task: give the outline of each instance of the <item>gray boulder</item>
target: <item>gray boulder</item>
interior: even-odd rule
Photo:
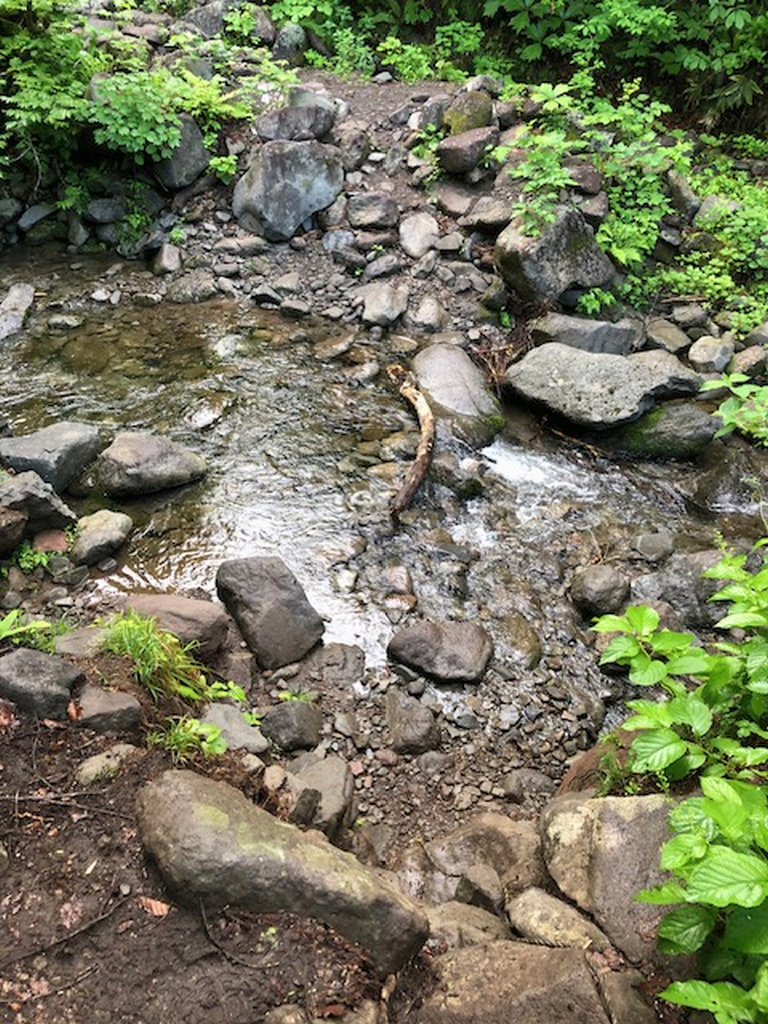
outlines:
[[[0,305],[0,341],[18,332],[22,328],[26,315],[34,300],[34,286],[24,283],[12,284]]]
[[[419,754],[436,748],[440,741],[440,734],[434,714],[428,707],[412,697],[401,694],[394,688],[390,688],[387,693],[386,704],[387,723],[392,737],[391,742],[392,749],[401,754]]]
[[[334,125],[335,115],[331,105],[315,103],[308,103],[298,106],[289,106],[268,112],[257,119],[255,128],[264,142],[279,140],[305,140],[309,138],[320,139],[328,134]]]
[[[500,273],[509,286],[525,301],[542,302],[555,300],[566,290],[572,287],[587,288],[605,286],[614,278],[616,272],[614,266],[595,241],[593,231],[577,211],[570,208],[561,208],[555,222],[547,227],[536,239],[524,234],[520,219],[513,220],[498,237],[495,248],[495,259]]]
[[[585,953],[574,949],[553,949],[519,942],[493,941],[486,944],[453,951],[433,961],[438,983],[420,1009],[413,1014],[413,1024],[550,1024],[564,1022],[571,1024],[610,1024]]]
[[[734,355],[735,350],[734,341],[730,338],[723,337],[717,338],[709,335],[705,335],[695,341],[691,346],[688,352],[688,358],[693,368],[699,373],[721,373],[726,369]]]
[[[289,568],[278,557],[255,557],[223,562],[217,573],[216,582],[218,595],[236,621],[246,642],[263,668],[275,669],[299,660],[319,642],[324,631],[323,621],[308,601],[304,591]]]
[[[329,206],[342,190],[344,178],[342,155],[337,148],[314,141],[272,141],[264,144],[255,154],[249,170],[238,181],[233,194],[233,211],[240,225],[247,230],[262,233],[270,241],[284,241],[293,237],[299,227],[315,213]]]
[[[351,227],[365,229],[394,227],[398,223],[399,215],[399,207],[397,201],[387,194],[370,192],[354,194],[349,197],[347,205],[347,216]]]
[[[444,172],[454,175],[462,175],[468,173],[478,166],[488,149],[496,145],[499,138],[498,129],[492,126],[474,128],[458,134],[449,136],[438,143],[435,152],[439,166]]]
[[[32,470],[51,485],[55,491],[62,492],[96,456],[102,447],[99,429],[93,426],[76,422],[59,422],[27,435],[16,437],[0,438],[0,464],[17,472]]]
[[[14,475],[0,472],[0,507],[24,514],[27,518],[27,532],[33,535],[38,532],[49,529],[64,529],[75,524],[77,517],[56,494],[50,484],[43,481],[37,473],[31,470]]]
[[[190,483],[203,477],[207,471],[205,460],[199,455],[164,437],[147,432],[127,431],[118,434],[110,446],[103,451],[98,461],[98,471],[99,479],[105,493],[112,496],[125,496],[149,494]]]
[[[487,632],[474,622],[448,622],[440,623],[425,621],[400,629],[390,641],[387,650],[389,657],[415,670],[443,682],[458,683],[480,681],[493,654],[493,643]]]
[[[364,286],[360,289],[360,293],[364,298],[362,317],[364,323],[375,326],[388,327],[395,323],[405,312],[408,306],[409,292],[409,287],[407,283],[377,282]]]
[[[339,851],[316,832],[306,833],[269,815],[228,784],[207,779],[188,771],[168,771],[147,785],[138,796],[138,816],[141,839],[173,891],[195,905],[199,899],[210,907],[233,906],[265,913],[284,910],[321,920],[369,951],[376,968],[383,976],[396,971],[419,950],[428,934],[428,922],[418,905],[400,893],[389,881],[360,864],[353,855]]]
[[[221,730],[221,737],[226,743],[228,749],[241,749],[253,754],[261,754],[269,749],[270,744],[259,728],[246,722],[241,710],[233,705],[221,702],[214,702],[208,706],[200,720]]]
[[[204,302],[218,294],[218,290],[214,276],[209,270],[200,267],[192,270],[171,281],[166,292],[166,297],[169,302],[182,304]]]
[[[32,714],[39,718],[63,720],[67,718],[67,708],[73,688],[83,677],[83,673],[70,662],[61,657],[26,648],[20,648],[0,657],[0,696],[14,703],[20,711]]]
[[[495,940],[511,939],[510,927],[495,914],[481,908],[452,900],[439,905],[427,908],[432,941],[445,943],[448,949],[462,948],[473,945],[483,944]]]
[[[400,221],[399,230],[400,244],[404,252],[412,258],[419,259],[427,253],[435,244],[439,236],[439,227],[436,219],[429,213],[425,211],[420,211]]]
[[[571,585],[571,599],[585,616],[599,615],[618,611],[629,594],[629,582],[625,575],[613,566],[606,564],[594,564],[577,570]]]
[[[179,191],[194,183],[208,167],[211,155],[205,145],[202,133],[193,118],[189,114],[184,113],[180,114],[180,140],[178,146],[170,156],[153,164],[153,172],[162,186],[169,191]]]
[[[527,399],[540,402],[554,412],[579,425],[602,429],[632,421],[651,408],[657,398],[695,393],[702,379],[669,353],[658,350],[636,353],[629,356],[583,353],[560,343],[548,343],[531,351],[506,371],[506,382]]]
[[[194,655],[205,661],[211,658],[220,650],[226,639],[230,620],[222,607],[213,601],[189,598],[177,595],[144,593],[129,595],[126,602],[127,607],[144,616],[155,618],[161,628],[176,635],[183,644],[194,644]]]
[[[299,757],[291,766],[292,772],[301,785],[317,793],[319,797],[313,818],[310,824],[322,831],[332,839],[344,828],[351,824],[354,802],[354,778],[347,763],[341,758],[333,755],[321,758],[313,754],[306,754]]]
[[[701,574],[721,558],[721,553],[713,548],[691,553],[677,552],[668,559],[664,566],[654,573],[638,577],[632,584],[631,593],[632,601],[636,603],[665,602],[675,609],[684,625],[691,628],[711,627],[726,613],[722,603],[709,600],[714,592],[722,588],[723,581],[704,579]]]
[[[594,353],[608,353],[627,355],[641,346],[644,332],[641,321],[624,319],[614,323],[550,312],[530,322],[529,327],[533,341],[538,345],[549,342],[558,342],[571,347]]]
[[[275,705],[264,714],[261,727],[264,734],[282,751],[306,750],[316,747],[320,740],[323,723],[322,713],[315,705],[303,700],[294,700]]]
[[[76,565],[95,565],[121,547],[133,529],[133,520],[126,514],[103,509],[78,520],[77,533],[70,552],[71,561]]]
[[[423,348],[413,359],[413,369],[420,388],[425,394],[438,420],[444,423],[450,431],[464,440],[482,447],[489,444],[504,422],[500,405],[489,389],[485,376],[480,369],[460,347],[454,345],[438,343]]]
[[[76,721],[79,726],[101,733],[129,731],[138,728],[141,719],[142,709],[137,699],[131,694],[117,690],[108,690],[94,684],[86,684],[78,697],[79,715]]]
[[[663,349],[673,354],[678,354],[685,351],[691,344],[690,338],[679,326],[671,321],[661,318],[654,318],[646,325],[646,337],[648,347]]]

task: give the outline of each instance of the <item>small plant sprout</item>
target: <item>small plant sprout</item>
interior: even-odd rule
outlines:
[[[227,751],[227,744],[221,734],[221,729],[211,723],[202,722],[198,719],[190,716],[168,718],[165,729],[155,730],[147,735],[148,745],[156,746],[169,751],[175,763],[184,765],[197,755],[207,758],[221,755]]]

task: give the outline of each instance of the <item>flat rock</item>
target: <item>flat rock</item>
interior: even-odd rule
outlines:
[[[611,944],[604,933],[587,917],[569,904],[536,887],[531,887],[506,900],[505,909],[512,928],[525,939],[538,944],[581,949],[604,949]]]
[[[95,565],[119,549],[133,530],[133,521],[128,514],[103,509],[78,520],[76,536],[69,556],[75,565]]]
[[[64,491],[69,483],[96,457],[102,446],[99,429],[93,426],[72,421],[56,423],[30,434],[18,437],[0,438],[0,464],[17,472],[34,471],[58,492]]]
[[[432,961],[437,974],[437,987],[413,1015],[413,1024],[549,1024],[564,1022],[571,1024],[610,1024],[584,953],[580,950],[547,948],[518,942],[494,941],[486,944],[453,951]]]
[[[225,561],[218,569],[216,583],[218,595],[236,621],[246,642],[264,669],[275,669],[299,660],[319,642],[324,631],[323,621],[309,602],[303,589],[290,569],[278,557],[255,557]]]
[[[503,423],[501,407],[489,388],[485,376],[479,368],[461,348],[455,345],[434,343],[421,350],[413,360],[413,368],[419,387],[425,394],[437,418],[462,439],[481,446],[489,444]]]
[[[65,658],[26,648],[19,648],[0,657],[0,695],[15,704],[19,711],[31,714],[39,718],[66,720],[67,708],[73,688],[83,677],[82,671]]]
[[[148,494],[184,485],[200,479],[207,473],[206,462],[202,457],[165,437],[148,432],[126,431],[118,434],[110,446],[103,451],[98,461],[99,478],[105,493],[114,496],[127,496]]]
[[[316,747],[320,740],[323,723],[322,712],[314,705],[304,700],[294,700],[275,705],[264,714],[261,727],[264,734],[282,751],[307,750]]]
[[[429,919],[431,940],[445,943],[449,949],[462,948],[469,946],[484,944],[490,941],[510,939],[511,933],[508,925],[495,914],[481,908],[453,900],[427,908],[427,915]]]
[[[479,625],[469,622],[452,622],[438,623],[425,621],[401,629],[394,635],[387,648],[388,655],[394,660],[443,682],[475,682],[481,679],[493,653],[493,643],[487,632]]]
[[[34,288],[31,284],[17,283],[11,286],[0,304],[0,341],[18,332],[22,328],[26,315],[34,300]]]
[[[531,351],[507,370],[506,382],[527,399],[540,402],[554,412],[579,425],[602,429],[632,421],[651,408],[657,399],[696,392],[702,379],[669,353],[659,350],[636,353],[628,356],[580,352],[559,343],[547,343]]]
[[[644,333],[641,321],[626,318],[614,323],[567,315],[560,313],[550,312],[528,323],[532,338],[536,344],[556,342],[593,353],[608,353],[626,355],[641,347]]]
[[[183,644],[194,644],[194,655],[204,661],[210,659],[220,650],[226,639],[230,621],[224,609],[213,601],[189,598],[173,594],[134,593],[127,596],[126,605],[141,615],[155,618],[161,628],[176,635]]]
[[[138,728],[142,714],[139,702],[133,695],[117,690],[109,690],[97,685],[87,684],[81,691],[77,700],[80,714],[76,721],[78,725],[100,733],[129,731]]]
[[[36,472],[31,470],[13,475],[0,472],[0,506],[25,515],[27,520],[27,532],[32,535],[50,529],[65,529],[76,524],[77,516],[57,495],[51,485],[42,480]]]
[[[221,730],[221,737],[226,743],[228,749],[240,749],[252,754],[262,754],[270,748],[270,743],[258,726],[249,724],[245,719],[241,710],[233,705],[221,702],[214,702],[207,707],[201,719],[204,723],[213,725]]]
[[[193,905],[201,900],[210,907],[232,906],[264,913],[284,910],[323,921],[369,952],[377,970],[383,975],[395,972],[418,951],[428,934],[428,923],[418,904],[401,894],[388,880],[362,865],[354,856],[334,848],[318,832],[304,832],[271,816],[229,785],[185,771],[167,771],[143,788],[138,799],[138,816],[141,839],[172,890]]]

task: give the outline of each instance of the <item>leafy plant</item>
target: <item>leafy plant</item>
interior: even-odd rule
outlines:
[[[36,620],[29,622],[24,621],[23,612],[18,608],[12,610],[0,619],[0,645],[9,642],[23,646],[39,646],[39,640],[43,635],[50,636],[53,627],[49,622],[42,620]]]
[[[524,232],[531,237],[537,237],[545,227],[556,219],[556,209],[562,190],[574,183],[571,174],[563,165],[564,156],[578,147],[562,130],[556,129],[528,135],[517,143],[528,150],[528,156],[510,172],[516,178],[524,180],[521,199],[514,205],[514,211],[520,218]]]
[[[130,659],[136,680],[148,689],[154,700],[164,697],[177,697],[192,704],[219,699],[231,699],[245,703],[245,692],[233,683],[208,683],[203,667],[192,655],[195,644],[183,645],[176,635],[159,629],[156,619],[141,615],[130,609],[111,618],[106,624],[102,643],[105,651]]]
[[[403,81],[412,83],[432,77],[434,73],[428,48],[418,44],[406,43],[393,36],[388,36],[375,47],[382,64],[391,68],[396,75]]]
[[[11,557],[21,571],[29,574],[37,568],[48,568],[52,554],[48,551],[36,550],[29,539],[24,539],[13,552]]]
[[[228,155],[226,156],[217,156],[211,157],[209,164],[209,168],[218,178],[223,184],[229,184],[237,172],[237,155]]]
[[[759,441],[762,445],[768,445],[768,386],[760,385],[751,380],[744,374],[734,373],[712,381],[704,381],[701,391],[728,389],[731,395],[718,406],[717,413],[723,424],[716,433],[716,437],[726,436],[736,430]]]
[[[167,719],[165,728],[150,732],[147,736],[147,744],[160,747],[170,752],[175,763],[186,764],[196,756],[200,755],[206,758],[223,754],[227,749],[227,744],[221,734],[221,729],[211,723],[205,723],[196,718],[187,715]]]

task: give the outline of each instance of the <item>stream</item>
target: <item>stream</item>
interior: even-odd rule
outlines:
[[[396,528],[385,511],[417,444],[416,424],[382,372],[368,380],[360,368],[403,359],[401,338],[374,342],[344,324],[309,327],[222,298],[200,306],[91,301],[94,283],[147,272],[100,257],[71,259],[34,254],[33,273],[17,252],[3,267],[5,283],[33,279],[41,296],[23,331],[3,343],[5,373],[2,412],[17,435],[65,418],[103,425],[106,435],[125,428],[161,432],[205,455],[211,471],[199,485],[111,506],[132,515],[136,526],[115,571],[96,582],[100,592],[150,590],[215,595],[215,569],[227,558],[269,554],[285,559],[326,621],[326,639],[361,645],[371,670],[384,665],[386,643],[410,606],[394,578],[407,568],[422,616],[481,620],[495,638],[496,660],[489,699],[439,692],[441,705],[503,722],[504,708],[556,700],[571,684],[600,700],[610,696],[583,623],[566,598],[572,569],[603,560],[633,565],[632,541],[639,533],[668,530],[681,550],[713,546],[718,529],[726,535],[754,529],[755,511],[743,493],[722,495],[724,516],[701,510],[693,500],[702,469],[679,464],[622,464],[541,430],[531,415],[510,407],[507,429],[481,454],[450,439],[441,440],[427,486]],[[515,628],[522,616],[541,641],[541,660],[528,672],[520,669]],[[99,506],[85,489],[71,504],[81,515]],[[468,478],[478,496],[459,497]]]

